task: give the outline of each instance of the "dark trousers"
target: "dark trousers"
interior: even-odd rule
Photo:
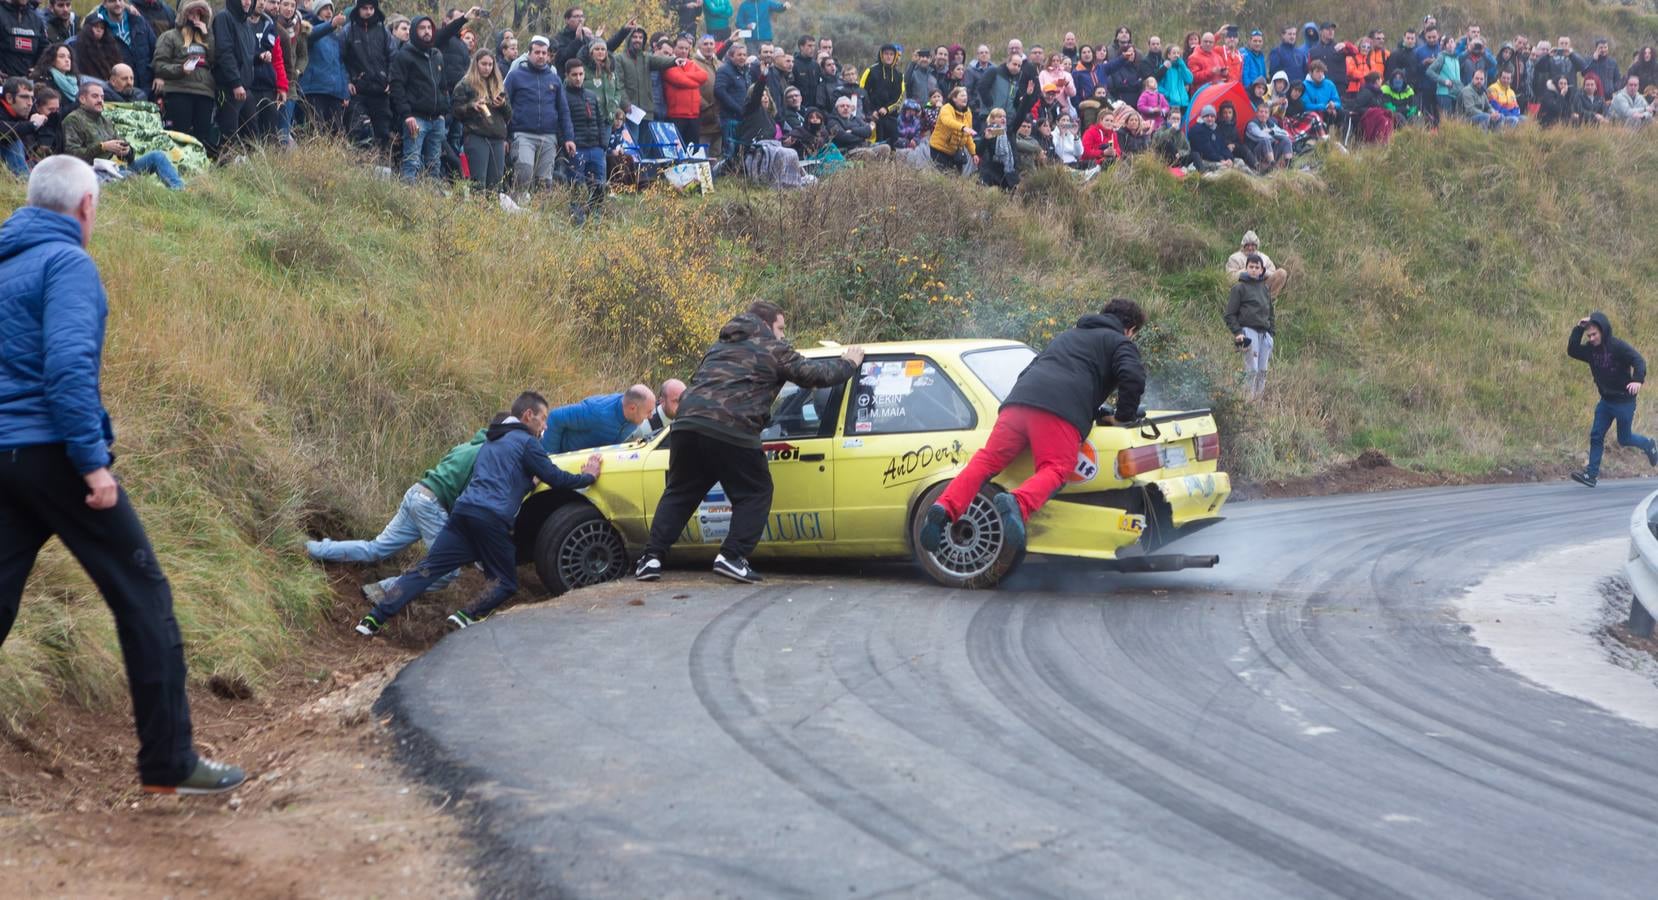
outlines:
[[[670,457],[665,490],[656,507],[646,554],[664,557],[715,483],[720,483],[732,507],[729,531],[721,546],[722,555],[747,558],[757,546],[770,516],[773,487],[766,454],[757,447],[743,447],[691,431],[675,430],[670,433]]]
[[[301,107],[303,120],[324,133],[333,136],[343,133],[344,129],[345,101],[339,98],[323,94],[307,94]]]
[[[216,111],[216,104],[213,98],[207,96],[174,92],[165,95],[166,124],[169,129],[186,133],[199,140],[210,155],[215,155],[217,150],[212,134]]]
[[[127,674],[140,747],[136,763],[145,784],[175,785],[188,776],[196,763],[185,683],[186,673],[181,634],[173,614],[171,591],[139,519],[123,489],[115,507],[95,511],[85,504],[88,489],[69,461],[61,444],[0,451],[0,645],[17,617],[24,585],[41,547],[52,535],[59,537],[94,582],[114,616]]]
[[[875,121],[877,143],[895,144],[898,134],[898,123],[895,115],[883,115]]]
[[[701,118],[686,118],[684,119],[672,119],[671,122],[677,130],[685,149],[689,154],[694,146],[701,143]]]
[[[238,101],[228,92],[222,92],[219,98],[216,117],[219,134],[219,147],[222,148],[239,140],[244,140],[250,136],[244,133],[254,113],[253,95],[250,91],[245,100]]]
[[[280,119],[280,107],[276,102],[275,90],[249,91],[247,103],[250,108],[246,130],[252,133],[244,133],[243,138],[267,139],[277,132]]]
[[[517,590],[516,551],[508,525],[488,514],[463,507],[454,511],[420,563],[399,577],[372,612],[381,623],[387,622],[412,600],[445,575],[472,562],[480,562],[489,581],[484,590],[465,611],[474,618],[483,619]]]
[[[358,112],[367,116],[370,122],[374,145],[377,150],[384,152],[390,145],[392,116],[389,93],[359,93],[353,97],[352,107],[354,111],[349,115],[348,124],[354,125]]]

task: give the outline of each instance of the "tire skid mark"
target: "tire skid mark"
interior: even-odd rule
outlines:
[[[715,617],[700,631],[690,650],[689,671],[694,690],[708,715],[753,758],[794,789],[897,854],[951,882],[963,892],[976,896],[1004,896],[1010,893],[1024,897],[1056,897],[1039,884],[997,885],[992,889],[967,874],[982,860],[970,859],[970,852],[944,837],[927,831],[893,806],[866,793],[829,768],[817,762],[791,740],[783,730],[769,722],[739,684],[735,661],[737,639],[764,611],[776,603],[780,588],[751,594]],[[962,860],[958,863],[941,861],[933,857]]]
[[[1095,771],[1227,843],[1313,885],[1337,895],[1402,900],[1413,896],[1273,831],[1223,805],[1169,779],[1076,725],[1019,683],[1018,663],[1024,662],[1042,682],[1085,715],[1089,690],[1077,691],[1045,669],[1042,658],[1021,642],[1022,659],[1016,659],[1001,639],[1008,631],[1014,605],[994,600],[985,604],[974,618],[968,633],[969,651],[982,683],[1009,709],[1040,734]],[[1123,740],[1133,739],[1114,730],[1114,724],[1096,713],[1090,717]]]

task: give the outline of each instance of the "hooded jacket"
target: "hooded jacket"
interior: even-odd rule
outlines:
[[[82,246],[80,224],[67,215],[27,205],[13,212],[0,228],[0,284],[7,286],[0,298],[0,392],[0,450],[62,443],[73,466],[82,475],[111,464],[113,431],[100,399],[100,367],[108,302],[95,264]]]
[[[580,53],[586,72],[584,87],[596,96],[608,134],[618,111],[626,108],[627,102],[612,63],[615,55],[607,53],[605,65],[601,66],[593,60],[592,49],[600,44],[595,41],[587,44]]]
[[[487,437],[487,429],[479,429],[469,441],[455,446],[436,464],[424,474],[418,483],[430,490],[439,504],[446,510],[452,509],[458,497],[465,489],[470,481],[476,458]]]
[[[190,72],[184,71],[184,64],[189,59],[191,47],[187,46],[181,29],[175,28],[163,34],[157,44],[154,60],[154,75],[164,83],[164,94],[184,94],[212,97],[217,93],[212,71],[214,56],[211,37],[212,27],[210,23],[206,40],[200,47],[201,58],[198,65]],[[200,9],[208,13],[211,24],[211,8],[205,0],[190,0],[183,5],[180,21],[185,22],[190,11]]]
[[[394,115],[400,120],[412,117],[423,119],[435,119],[444,116],[450,109],[449,92],[444,89],[444,54],[431,42],[423,42],[418,35],[419,26],[422,22],[435,24],[429,16],[419,16],[411,23],[410,40],[399,49],[392,59],[390,67],[391,98]]]
[[[300,91],[306,95],[326,96],[344,100],[349,97],[348,80],[343,58],[344,32],[335,29],[331,19],[318,19],[305,37],[308,47],[308,64],[300,78]]]
[[[513,525],[520,507],[537,479],[555,490],[576,490],[594,484],[595,477],[583,474],[570,474],[552,464],[541,444],[522,422],[510,417],[506,422],[488,427],[485,441],[475,458],[469,483],[454,502],[452,514],[492,518],[509,528]]]
[[[1059,416],[1076,428],[1080,439],[1091,432],[1097,413],[1113,390],[1117,392],[1116,416],[1122,422],[1136,417],[1145,385],[1145,373],[1137,346],[1125,333],[1121,321],[1115,316],[1097,313],[1083,316],[1073,328],[1059,334],[1021,373],[1002,406],[1020,406],[1043,410]]]
[[[218,89],[227,94],[237,88],[252,89],[255,76],[255,64],[259,53],[257,36],[253,26],[249,24],[249,0],[225,0],[225,6],[212,18],[213,79]]]
[[[631,35],[623,28],[620,34],[627,35],[620,45],[621,49],[613,53],[611,58],[615,71],[615,77],[627,102],[645,112],[647,121],[652,118],[654,106],[651,73],[662,71],[674,65],[674,57],[652,53],[648,47],[642,47],[636,54],[631,46]]]
[[[770,423],[770,411],[782,386],[790,381],[802,388],[830,387],[854,377],[858,368],[843,358],[808,360],[775,335],[770,326],[755,315],[744,312],[723,325],[717,341],[703,357],[684,394],[673,427],[677,430],[691,431],[741,447],[760,448],[760,434]]]
[[[121,42],[124,60],[134,71],[136,85],[147,91],[153,82],[152,67],[157,41],[157,34],[146,17],[136,10],[125,13],[124,28],[119,29],[104,7],[99,6],[88,15],[87,19],[99,19],[109,23],[109,32]]]
[[[469,68],[471,59],[471,52],[460,35],[469,22],[463,14],[446,25],[436,28],[433,45],[442,55],[444,64],[443,81],[440,85],[443,94],[446,98]]]
[[[1233,335],[1241,335],[1245,327],[1270,334],[1274,332],[1274,308],[1265,277],[1252,278],[1246,270],[1231,287],[1223,320]]]
[[[385,17],[376,0],[359,0],[349,13],[343,43],[342,56],[349,81],[361,95],[385,93],[390,83],[390,64],[395,51],[393,38],[384,26]],[[370,7],[374,11],[366,23],[359,16],[359,9]]]
[[[904,95],[904,80],[896,64],[888,65],[878,61],[863,73],[860,83],[869,101],[869,111],[883,110],[885,115],[896,115],[899,111]],[[1008,110],[1011,117],[1013,110]]]
[[[511,126],[513,131],[542,136],[554,136],[567,141],[572,133],[570,113],[562,82],[550,65],[537,68],[534,63],[527,62],[509,72],[503,84],[512,110]]]
[[[1643,357],[1629,343],[1614,337],[1608,317],[1602,312],[1596,311],[1589,316],[1591,322],[1600,328],[1602,339],[1599,347],[1593,347],[1583,341],[1585,327],[1581,324],[1573,328],[1568,341],[1567,356],[1588,363],[1601,397],[1604,401],[1620,403],[1633,401],[1637,398],[1628,392],[1627,385],[1631,383],[1645,383],[1646,367]]]

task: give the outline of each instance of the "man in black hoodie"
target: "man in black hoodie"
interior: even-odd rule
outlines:
[[[861,84],[868,101],[868,114],[875,126],[877,141],[890,144],[896,142],[898,119],[904,97],[904,78],[898,64],[899,47],[889,43],[880,48],[878,62],[865,71]]]
[[[445,115],[450,109],[449,94],[442,89],[444,78],[444,55],[434,44],[436,25],[429,16],[420,16],[413,21],[409,41],[394,54],[390,68],[391,96],[394,113],[404,130],[401,174],[405,181],[415,182],[423,171],[431,177],[437,177],[446,135]]]
[[[256,33],[250,21],[252,0],[225,0],[224,8],[214,16],[212,23],[213,79],[219,93],[216,118],[222,147],[241,133],[254,117],[255,109],[250,93],[255,79],[255,65],[260,54]]]
[[[746,584],[762,581],[746,559],[760,541],[771,513],[772,483],[768,458],[762,447],[761,432],[770,424],[772,407],[785,382],[804,389],[836,386],[853,377],[865,355],[860,347],[849,347],[839,359],[807,360],[785,341],[785,317],[778,305],[757,300],[722,328],[717,343],[706,353],[683,396],[669,436],[670,454],[665,490],[657,504],[646,549],[634,572],[640,582],[661,578],[663,558],[715,483],[721,484],[732,506],[729,530],[712,567],[715,573]]]
[[[937,553],[945,532],[966,510],[986,482],[1009,466],[1028,446],[1034,458],[1035,473],[1014,491],[997,493],[992,501],[1012,542],[1024,544],[1026,520],[1058,492],[1076,466],[1078,449],[1095,424],[1116,425],[1136,420],[1146,377],[1134,337],[1146,318],[1136,302],[1122,298],[1110,300],[1099,313],[1082,317],[1075,327],[1058,335],[1021,373],[1005,399],[988,440],[927,512],[918,539],[925,551]],[[1115,415],[1099,416],[1099,410],[1113,390],[1118,394]]]
[[[549,405],[541,394],[526,391],[514,401],[509,417],[487,429],[485,444],[479,449],[467,487],[455,500],[448,519],[419,564],[403,574],[355,628],[360,635],[374,636],[409,602],[447,574],[472,562],[480,563],[488,580],[484,590],[467,609],[457,611],[447,619],[457,630],[480,622],[517,590],[516,553],[511,533],[520,507],[537,480],[554,490],[574,491],[593,485],[601,471],[601,455],[591,454],[578,476],[554,467],[539,440],[546,426]]]
[[[1658,445],[1652,438],[1634,433],[1633,422],[1639,393],[1646,375],[1645,360],[1630,344],[1614,337],[1608,318],[1603,312],[1597,311],[1579,321],[1569,337],[1567,356],[1587,362],[1600,395],[1590,434],[1588,463],[1584,470],[1572,473],[1572,479],[1588,487],[1596,486],[1602,459],[1606,432],[1616,422],[1618,443],[1622,446],[1638,448],[1643,451],[1651,465],[1658,466]]]
[[[385,27],[378,0],[358,0],[351,12],[343,41],[342,56],[348,79],[351,109],[347,117],[348,127],[353,126],[361,115],[369,119],[375,147],[384,152],[390,145],[392,114],[390,96],[390,64],[396,48],[392,37]]]

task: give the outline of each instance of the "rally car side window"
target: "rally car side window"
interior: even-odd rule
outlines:
[[[866,360],[852,386],[845,433],[849,435],[882,435],[971,429],[976,426],[977,418],[973,406],[945,373],[930,359],[918,355]]]
[[[800,439],[832,436],[841,387],[835,387],[804,390],[789,382],[783,388],[773,406],[770,425],[762,431],[762,440]]]

